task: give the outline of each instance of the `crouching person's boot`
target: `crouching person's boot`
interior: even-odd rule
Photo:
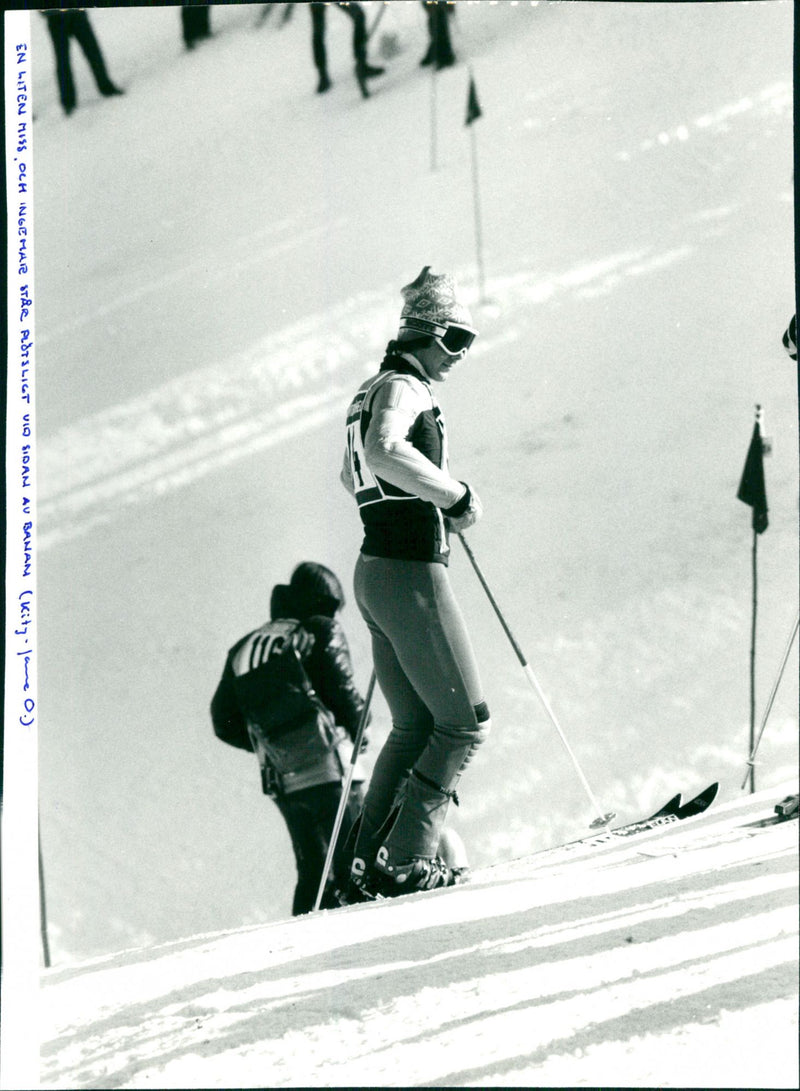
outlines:
[[[384,882],[382,874],[376,870],[374,863],[378,848],[386,835],[393,827],[399,813],[399,806],[394,806],[385,821],[377,828],[369,822],[366,807],[359,816],[348,839],[349,844],[346,848],[346,854],[350,861],[347,882],[341,886],[338,895],[340,904],[345,905],[375,900],[384,896],[383,892]]]

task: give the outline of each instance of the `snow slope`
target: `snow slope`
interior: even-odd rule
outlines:
[[[57,1088],[320,1087],[392,1086],[797,1087],[798,913],[796,820],[773,825],[776,791],[766,791],[673,826],[594,849],[528,858],[479,872],[468,886],[194,938],[44,973],[42,992],[42,1086]]]
[[[764,708],[797,605],[797,377],[779,342],[794,307],[792,163],[792,4],[770,4],[459,3],[454,34],[461,64],[434,78],[417,66],[426,38],[419,4],[392,3],[379,28],[400,47],[366,103],[352,80],[348,20],[331,10],[328,46],[335,89],[316,97],[306,12],[256,27],[258,5],[214,8],[215,39],[185,54],[175,8],[94,9],[90,15],[124,98],[100,100],[78,55],[79,110],[65,120],[56,101],[49,42],[38,14],[33,20],[39,502],[39,668],[41,836],[54,964],[286,917],[294,878],[290,842],[276,809],[260,796],[255,763],[213,740],[207,709],[230,643],[265,618],[270,588],[304,558],[320,559],[349,580],[360,537],[356,512],[337,482],[344,404],[394,331],[401,287],[427,263],[454,270],[473,298],[482,337],[443,391],[455,473],[476,485],[487,514],[469,539],[604,808],[634,818],[680,787],[720,779],[723,801],[739,798],[749,735],[750,513],[735,497],[758,401],[775,448],[766,468],[771,525],[759,541],[757,710]],[[456,551],[450,570],[481,661],[495,731],[465,779],[454,820],[479,868],[578,836],[593,815],[556,736],[536,702],[465,558]],[[796,645],[760,750],[757,787],[781,784],[798,763]],[[471,138],[475,136],[488,302],[478,299]],[[361,685],[370,673],[367,633],[351,603],[344,616]],[[484,117],[466,130],[467,61],[473,68]],[[376,699],[373,756],[389,727],[385,703]]]

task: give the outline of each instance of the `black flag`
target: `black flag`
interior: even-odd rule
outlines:
[[[767,503],[763,459],[763,443],[761,435],[759,416],[757,415],[737,496],[736,497],[753,508],[752,527],[758,535],[768,528]]]
[[[476,89],[473,77],[470,75],[467,109],[467,114],[465,124],[467,127],[483,115],[478,101]]]
[[[791,359],[797,360],[796,314],[791,319],[788,327],[784,333],[782,338],[782,342]]]

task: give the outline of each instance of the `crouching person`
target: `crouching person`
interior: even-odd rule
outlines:
[[[295,855],[298,876],[292,904],[292,915],[304,914],[314,907],[364,702],[355,685],[348,644],[338,616],[345,603],[341,584],[332,571],[313,562],[304,562],[296,568],[288,585],[276,585],[271,595],[271,620],[239,640],[229,651],[223,673],[211,703],[211,718],[217,738],[258,755],[263,791],[275,801],[287,825]],[[338,842],[341,846],[362,806],[364,772],[357,760]],[[333,908],[339,904],[334,891],[347,880],[340,872],[339,855],[335,857],[320,907]]]

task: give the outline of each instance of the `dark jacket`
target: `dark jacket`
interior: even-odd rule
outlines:
[[[291,791],[339,779],[352,754],[352,741],[356,734],[364,702],[354,683],[348,644],[343,630],[337,619],[319,615],[300,622],[284,619],[293,628],[292,643],[297,649],[307,676],[322,703],[331,713],[337,726],[335,752],[312,768],[305,766],[301,776],[292,778]],[[270,718],[281,719],[280,701],[288,698],[267,693],[259,675],[257,650],[264,637],[277,622],[270,622],[243,637],[229,650],[221,679],[211,702],[211,718],[217,737],[241,749],[258,753],[263,768],[266,757],[262,749],[254,745],[253,736],[258,737],[258,726],[264,723],[268,708]],[[353,780],[364,780],[363,772],[357,766]],[[292,710],[288,705],[285,709],[287,719],[291,717]]]

